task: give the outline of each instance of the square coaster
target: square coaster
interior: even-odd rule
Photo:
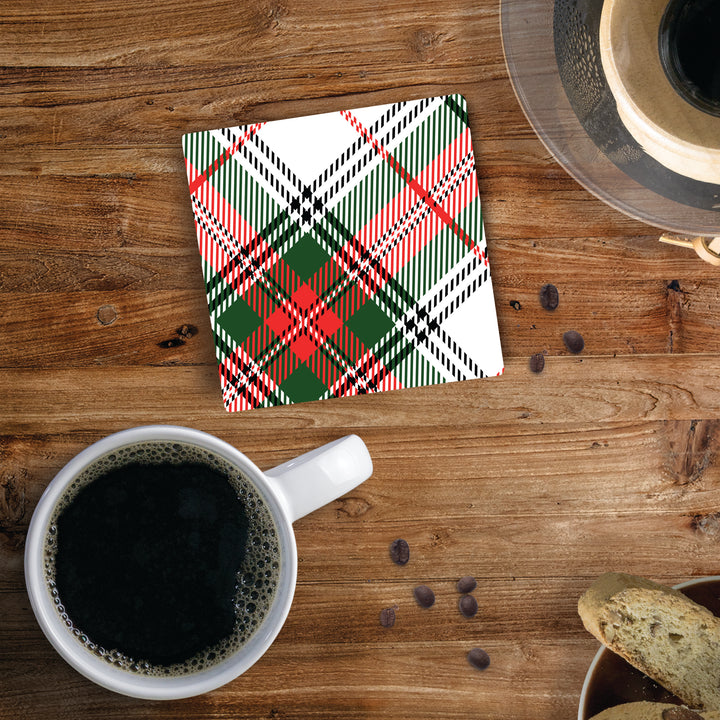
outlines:
[[[225,408],[232,411],[500,375],[503,365],[465,98],[457,94],[406,102],[188,134],[183,136],[183,146]]]

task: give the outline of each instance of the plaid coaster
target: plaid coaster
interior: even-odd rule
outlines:
[[[360,109],[188,134],[182,139],[225,407],[232,411],[498,375],[503,367],[465,99],[458,94]]]

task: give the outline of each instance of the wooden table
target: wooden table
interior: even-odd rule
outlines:
[[[328,3],[308,0],[118,2],[9,0],[0,20],[0,458],[0,718],[524,718],[573,718],[584,674],[597,646],[577,619],[576,599],[599,572],[618,568],[669,583],[720,572],[720,470],[714,461],[720,439],[720,275],[688,251],[657,244],[658,231],[622,216],[587,193],[550,158],[523,116],[505,72],[496,0]],[[180,144],[182,132],[453,92],[468,98],[506,368],[503,377],[228,415],[222,406]],[[374,457],[375,473],[359,490],[296,523],[300,559],[298,591],[287,624],[268,654],[244,676],[212,694],[184,701],[155,704],[116,696],[86,681],[55,654],[35,623],[23,585],[23,540],[33,508],[52,476],[79,450],[108,433],[143,423],[176,423],[206,430],[236,445],[265,469],[347,432],[362,435]],[[458,614],[455,582],[466,573],[478,578],[479,615],[469,621]],[[390,563],[387,546],[397,536],[409,540],[413,559],[403,568]],[[560,305],[552,314],[539,306],[538,289],[550,281],[559,288]],[[416,606],[411,592],[418,583],[429,583],[438,597],[430,611]],[[469,667],[465,653],[475,646],[487,649],[493,662],[484,673]],[[562,334],[572,328],[584,335],[585,351],[574,357],[564,348]],[[378,612],[396,603],[396,626],[382,629]],[[547,352],[545,372],[530,373],[529,356]]]

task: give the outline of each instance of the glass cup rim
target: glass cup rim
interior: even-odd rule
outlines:
[[[221,686],[242,674],[262,656],[279,632],[288,614],[294,593],[297,571],[297,551],[292,526],[286,506],[260,469],[242,453],[231,445],[208,433],[190,428],[172,425],[150,425],[135,427],[106,436],[79,452],[55,475],[38,502],[30,522],[25,549],[25,573],[27,590],[34,613],[43,632],[56,650],[73,668],[97,684],[119,693],[145,699],[176,699],[198,695]],[[248,477],[268,507],[276,525],[280,550],[280,574],[275,595],[269,611],[260,626],[240,649],[221,662],[198,672],[180,676],[160,677],[139,675],[113,666],[84,649],[66,629],[52,603],[45,579],[43,559],[45,538],[55,507],[68,486],[76,477],[100,458],[120,448],[137,444],[168,441],[195,446],[216,454],[237,468]]]

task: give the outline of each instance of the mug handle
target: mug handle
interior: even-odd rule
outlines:
[[[373,468],[372,461],[366,446],[358,435],[348,435],[297,457],[265,472],[272,486],[284,500],[292,522],[323,506],[356,487],[372,475]]]

